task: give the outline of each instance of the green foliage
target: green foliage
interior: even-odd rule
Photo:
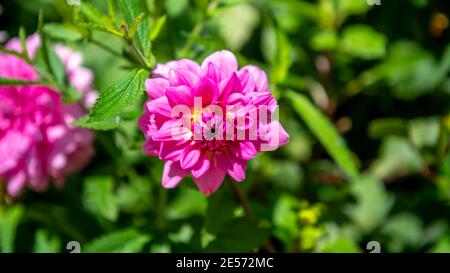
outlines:
[[[89,119],[85,122],[90,123],[97,122],[99,128],[105,129],[100,122],[104,122],[110,118],[116,117],[128,107],[140,99],[145,89],[144,86],[144,82],[148,75],[148,70],[140,69],[132,72],[124,78],[116,82],[101,93],[89,116]]]
[[[148,235],[144,235],[133,229],[125,229],[127,230],[118,231],[111,233],[105,235],[89,243],[81,252],[93,253],[97,252],[106,253],[127,253],[138,252],[142,250],[143,248],[151,239]]]
[[[0,209],[0,252],[5,253],[9,253],[14,252],[14,242],[16,238],[16,231],[20,221],[23,215],[23,207],[19,206],[15,206],[8,209]]]
[[[88,177],[84,183],[84,190],[83,197],[86,208],[93,213],[108,220],[112,221],[116,221],[118,217],[118,203],[113,191],[114,181],[109,177],[103,176]]]
[[[343,171],[352,179],[356,179],[358,175],[358,170],[352,158],[351,153],[341,136],[336,131],[332,124],[313,106],[309,100],[302,95],[290,91],[286,94],[291,101],[295,110],[303,119],[310,129],[320,141]]]

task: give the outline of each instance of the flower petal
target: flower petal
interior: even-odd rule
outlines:
[[[209,168],[211,164],[211,162],[207,155],[202,155],[199,160],[198,160],[196,165],[192,168],[191,172],[194,178],[195,177],[199,177],[203,175]]]
[[[160,97],[160,98],[152,100],[146,103],[147,110],[151,113],[157,115],[170,118],[171,116],[171,108],[168,102],[168,101],[167,97]]]
[[[225,81],[221,83],[220,90],[220,99],[221,101],[226,102],[229,96],[233,93],[238,93],[241,91],[241,87],[239,79],[236,74],[237,73],[233,73],[229,79],[228,81]]]
[[[190,139],[192,135],[192,133],[189,128],[186,128],[183,123],[182,120],[167,120],[161,127],[158,131],[153,134],[152,139],[155,141],[185,141]]]
[[[245,179],[245,173],[247,165],[247,161],[243,160],[237,160],[232,164],[232,168],[227,171],[228,174],[235,180],[239,182],[244,181]]]
[[[261,138],[262,138],[263,142],[259,150],[262,151],[272,151],[288,143],[289,139],[289,135],[278,121],[275,120],[270,122],[270,123],[266,125],[266,128],[262,128],[263,130]]]
[[[240,72],[241,71],[247,70],[251,76],[251,79],[252,77],[255,88],[255,90],[251,90],[249,91],[267,92],[269,86],[268,82],[268,78],[266,74],[263,70],[256,66],[252,65],[248,65],[241,68]]]
[[[201,192],[207,196],[216,191],[223,181],[225,177],[225,171],[218,167],[210,167],[202,176],[198,177],[194,177],[194,180]]]
[[[164,167],[162,179],[162,186],[165,188],[172,188],[176,187],[179,183],[188,173],[188,172],[181,169],[179,163],[179,162],[170,161],[166,161]]]
[[[155,99],[159,98],[165,95],[166,90],[169,86],[169,84],[168,80],[161,78],[157,78],[155,79],[147,79],[145,82],[146,90],[149,97]]]
[[[181,86],[175,87],[171,87],[167,88],[166,93],[166,94],[169,104],[172,108],[178,105],[182,105],[184,106],[191,107],[193,104],[193,99],[191,93],[191,89],[187,86],[183,85]]]
[[[238,64],[237,60],[235,56],[232,52],[226,50],[222,50],[214,53],[208,56],[203,62],[201,66],[202,70],[208,69],[209,63],[213,63],[218,73],[219,78],[218,80],[219,82],[229,78],[238,68]]]
[[[193,89],[193,96],[196,97],[201,97],[202,99],[202,106],[205,106],[211,104],[218,96],[219,92],[217,84],[212,80],[208,77],[205,77],[200,80],[198,85],[197,87]]]
[[[181,158],[180,163],[182,169],[191,169],[198,161],[200,159],[201,153],[200,151],[194,148],[195,149],[187,148],[189,149],[185,149],[184,154]]]
[[[253,159],[256,155],[256,150],[255,145],[251,142],[247,141],[245,142],[241,142],[236,146],[232,146],[234,150],[236,153],[237,152],[236,156],[244,160],[248,160]],[[238,150],[236,151],[236,147]]]

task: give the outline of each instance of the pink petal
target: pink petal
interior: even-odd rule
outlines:
[[[163,174],[162,179],[162,186],[165,188],[172,188],[176,187],[179,183],[188,173],[188,172],[181,169],[179,164],[180,163],[171,161],[167,161],[164,166]]]
[[[289,139],[289,135],[278,121],[275,120],[270,123],[266,125],[266,128],[262,128],[262,134],[261,138],[263,139],[264,143],[261,144],[260,150],[263,151],[272,151],[288,143]]]
[[[7,189],[8,192],[11,196],[16,197],[18,196],[25,186],[26,180],[26,176],[23,170],[20,172],[16,173],[8,180]]]
[[[217,167],[210,167],[202,176],[198,177],[194,177],[194,180],[198,187],[202,193],[208,196],[209,195],[217,190],[223,181],[225,177],[225,173],[221,168]]]
[[[166,141],[168,142],[163,142],[159,143],[160,147],[159,154],[160,159],[165,160],[178,161],[182,159],[184,149],[188,146],[188,142],[172,141]]]
[[[196,165],[192,168],[191,172],[193,176],[194,177],[199,177],[203,175],[209,168],[211,164],[211,163],[207,155],[202,155],[199,160],[198,160]]]
[[[200,151],[196,149],[192,149],[192,151],[190,148],[185,150],[183,157],[182,157],[180,162],[182,170],[183,169],[191,169],[198,161],[200,159],[201,153]]]
[[[239,93],[241,90],[241,86],[239,80],[239,79],[236,74],[237,73],[233,73],[232,75],[226,83],[225,81],[221,83],[220,92],[220,100],[223,101],[227,101],[228,97],[233,93]]]
[[[156,141],[175,141],[173,140],[180,141],[185,141],[191,139],[192,133],[189,128],[186,128],[183,123],[182,120],[168,120],[163,124],[159,130],[152,135],[152,139]]]
[[[184,85],[176,87],[171,87],[167,88],[166,93],[166,94],[169,104],[172,108],[178,105],[181,105],[191,107],[193,104],[193,99],[191,93],[191,89],[187,86]]]
[[[256,155],[256,150],[255,146],[252,142],[246,141],[248,142],[241,142],[236,145],[230,146],[231,151],[234,152],[235,156],[244,160],[248,160],[253,159]]]
[[[199,75],[187,69],[171,69],[169,72],[169,81],[171,86],[178,86],[185,85],[191,87],[195,87],[198,83],[199,79]]]
[[[145,82],[147,94],[150,98],[156,99],[161,97],[165,95],[166,90],[169,86],[169,84],[168,80],[161,78],[157,78],[155,79],[147,79]]]
[[[241,71],[246,70],[249,72],[253,80],[256,90],[249,90],[252,91],[264,92],[268,91],[268,86],[269,86],[268,82],[268,78],[266,74],[263,70],[256,66],[252,65],[248,65],[241,68]]]
[[[203,106],[211,104],[218,96],[219,93],[217,84],[213,82],[210,78],[206,77],[204,77],[199,81],[199,85],[195,88],[193,90],[193,96],[196,97],[201,97]]]
[[[214,82],[217,83],[219,82],[219,75],[215,66],[214,63],[210,62],[209,62],[206,67],[203,74]]]
[[[147,110],[151,113],[165,117],[171,118],[171,109],[167,99],[167,97],[160,97],[160,98],[152,100],[146,103]]]
[[[157,156],[160,148],[157,142],[154,141],[150,138],[149,138],[144,142],[143,149],[146,155],[155,156]]]
[[[247,165],[247,161],[241,160],[237,160],[232,164],[232,168],[227,171],[228,174],[236,181],[240,182],[245,180],[245,173]]]
[[[213,63],[218,73],[219,79],[217,80],[222,81],[229,78],[234,72],[238,70],[238,64],[237,60],[235,56],[232,52],[226,50],[222,50],[214,53],[208,56],[203,62],[201,66],[202,70],[208,69],[209,63]]]
[[[20,158],[26,153],[29,148],[31,144],[31,139],[24,134],[10,130],[0,139],[0,173],[3,173],[13,168],[20,163]]]
[[[242,93],[244,93],[244,94],[248,92],[255,91],[255,84],[248,70],[246,69],[241,69],[238,73],[240,83],[242,87]]]

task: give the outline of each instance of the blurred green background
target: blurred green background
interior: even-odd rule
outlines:
[[[450,108],[450,85],[449,6],[446,0],[381,0],[381,5],[368,5],[377,1],[354,0],[320,0],[316,1],[286,0],[143,0],[154,29],[160,24],[161,30],[152,43],[153,54],[159,63],[183,57],[200,61],[207,55],[219,49],[232,50],[238,57],[241,66],[250,63],[260,65],[269,74],[272,92],[280,101],[280,120],[290,135],[290,144],[275,152],[262,153],[249,163],[246,182],[239,184],[255,216],[249,219],[226,181],[216,193],[207,198],[198,191],[189,177],[174,190],[161,188],[162,163],[156,158],[145,157],[140,148],[145,137],[138,131],[135,118],[142,109],[142,104],[136,106],[114,131],[96,131],[96,155],[87,169],[71,176],[63,190],[52,189],[44,193],[25,192],[18,200],[12,200],[2,187],[0,195],[0,252],[68,252],[66,242],[78,241],[83,252],[370,252],[366,245],[371,241],[378,241],[382,252],[450,252],[450,156],[449,152]],[[81,35],[73,24],[73,9],[63,0],[8,0],[0,2],[0,28],[14,38],[23,25],[29,35],[37,30],[37,14],[41,8],[53,42],[62,42],[84,53],[84,64],[95,72],[95,89],[101,91],[128,72],[130,63],[97,45],[98,40],[116,52],[123,52],[123,43],[116,37],[95,31],[87,38]],[[110,14],[115,1],[81,1],[81,16],[91,20]],[[71,30],[63,36],[56,30],[60,27]]]

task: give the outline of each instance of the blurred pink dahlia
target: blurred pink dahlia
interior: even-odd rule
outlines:
[[[86,114],[86,107],[96,92],[92,90],[92,72],[80,66],[82,59],[80,54],[62,46],[57,46],[55,50],[65,67],[69,82],[83,95],[83,102],[63,104],[60,93],[46,86],[35,85],[25,86],[0,86],[0,181],[6,182],[8,193],[13,196],[18,196],[25,187],[38,191],[44,191],[48,186],[51,180],[58,186],[62,186],[66,176],[72,172],[79,170],[88,163],[94,152],[93,147],[94,134],[89,130],[72,126],[71,123]],[[0,77],[33,81],[38,80],[38,75],[33,67],[20,58],[10,55],[0,54]],[[35,33],[27,39],[27,48],[30,58],[34,58],[40,46],[40,37]],[[6,47],[11,50],[21,51],[19,39],[15,38],[7,43]]]
[[[236,57],[230,52],[225,50],[214,53],[206,58],[201,65],[185,59],[158,65],[153,72],[153,78],[146,81],[146,88],[149,99],[145,105],[144,113],[139,120],[139,127],[146,137],[143,148],[146,154],[156,156],[165,161],[161,185],[166,188],[176,187],[182,179],[190,173],[201,192],[208,195],[216,191],[227,174],[236,181],[244,181],[247,161],[256,156],[257,152],[275,150],[288,142],[289,136],[276,119],[277,101],[269,91],[268,80],[264,71],[255,66],[245,66],[239,69]]]

